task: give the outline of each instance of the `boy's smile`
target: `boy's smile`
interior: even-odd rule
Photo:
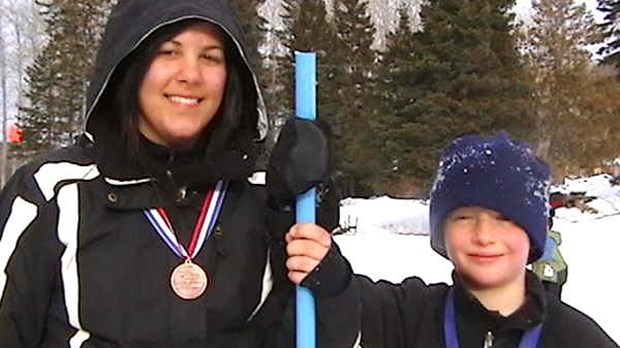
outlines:
[[[504,255],[503,253],[493,252],[489,252],[482,251],[478,252],[473,252],[468,254],[468,256],[472,258],[472,260],[480,263],[488,263],[496,261],[498,258]]]

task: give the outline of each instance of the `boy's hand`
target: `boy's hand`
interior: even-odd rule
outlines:
[[[284,237],[287,244],[286,248],[288,256],[286,263],[288,270],[288,276],[291,281],[296,284],[300,284],[307,275],[314,270],[316,266],[320,263],[328,252],[332,243],[330,234],[320,226],[312,224],[295,224]]]

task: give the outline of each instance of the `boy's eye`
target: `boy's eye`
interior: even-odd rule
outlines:
[[[503,215],[498,215],[496,218],[496,219],[502,221],[511,222],[513,221],[509,218]]]
[[[455,221],[464,221],[472,219],[473,217],[472,215],[462,214],[458,214],[456,215],[455,215],[451,218]]]

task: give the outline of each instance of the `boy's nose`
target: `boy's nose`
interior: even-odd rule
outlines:
[[[494,224],[487,218],[481,217],[477,219],[472,236],[473,239],[476,244],[485,245],[493,243],[493,234]]]

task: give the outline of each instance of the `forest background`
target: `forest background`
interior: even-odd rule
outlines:
[[[266,144],[272,145],[283,122],[293,115],[294,50],[318,52],[318,114],[333,133],[333,178],[342,197],[367,197],[387,194],[396,197],[425,197],[436,166],[440,149],[456,136],[471,133],[494,133],[503,129],[516,138],[531,143],[538,154],[552,165],[556,178],[618,169],[620,150],[620,2],[616,0],[596,0],[597,20],[584,4],[570,0],[534,0],[525,20],[516,19],[515,0],[325,0],[230,0],[247,34],[246,41],[264,91],[272,129]],[[0,0],[0,70],[3,135],[17,126],[24,132],[21,143],[2,136],[0,163],[0,188],[19,165],[43,152],[71,144],[82,129],[86,92],[95,53],[113,0]]]

